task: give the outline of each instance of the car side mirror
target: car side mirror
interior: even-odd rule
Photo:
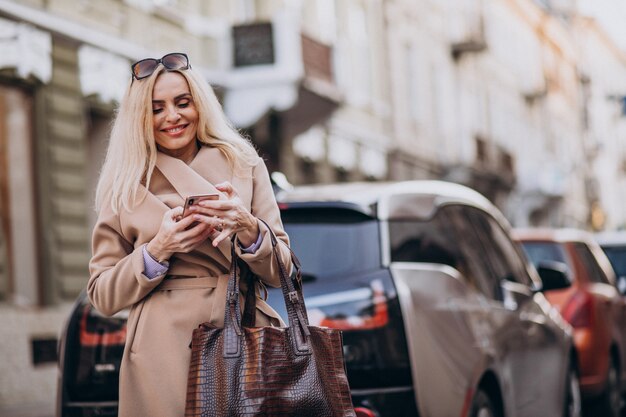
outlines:
[[[570,287],[571,283],[569,279],[566,265],[560,262],[546,261],[542,261],[537,266],[537,271],[542,281],[543,285],[542,291],[546,291],[562,289]]]

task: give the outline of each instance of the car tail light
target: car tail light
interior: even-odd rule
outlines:
[[[593,320],[594,300],[592,296],[586,293],[579,292],[574,294],[562,311],[562,316],[575,328],[579,328],[588,327],[592,325]]]
[[[378,417],[378,413],[377,413],[372,410],[368,408],[362,407],[357,407],[354,409],[357,417]]]
[[[115,317],[102,317],[89,303],[81,305],[73,312],[78,324],[77,333],[72,343],[68,348],[70,353],[66,353],[65,362],[67,373],[67,380],[68,398],[73,401],[116,401],[118,397],[118,390],[119,370],[127,333],[126,316],[120,313]]]
[[[339,317],[326,315],[323,311],[317,309],[313,312],[309,313],[311,317],[315,317],[315,321],[319,326],[345,330],[369,330],[384,327],[389,321],[388,300],[385,294],[382,283],[378,280],[373,280],[370,284],[370,289],[365,291],[353,292],[352,296],[346,294],[346,301],[353,297],[353,302],[362,302],[366,295],[369,300],[371,314],[361,314],[361,312],[348,316]],[[335,294],[335,296],[341,297],[341,294]],[[357,294],[363,294],[359,297]]]

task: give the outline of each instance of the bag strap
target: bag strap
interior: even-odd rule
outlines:
[[[240,274],[240,281],[244,276],[247,288],[244,311],[242,318],[242,327],[256,327],[256,284],[259,280],[253,272],[252,272],[247,264],[239,259],[238,263]]]
[[[243,327],[256,327],[256,285],[261,282],[258,276],[252,272],[246,263],[238,259],[238,263],[240,274],[240,282],[244,278],[248,289],[246,296],[242,322]],[[282,242],[290,252],[296,273],[292,275],[292,281],[299,297],[303,299],[302,291],[301,266],[300,262],[290,247],[284,242],[275,238],[275,236],[265,221],[261,220],[266,226],[277,243]],[[308,325],[308,316],[305,307],[302,314],[305,320]],[[267,298],[267,289],[264,290]]]
[[[293,251],[289,248],[292,262],[296,270],[296,280],[291,279],[281,258],[277,239],[273,231],[265,221],[259,219],[267,227],[271,240],[273,256],[277,261],[282,292],[288,315],[288,330],[291,335],[292,347],[296,355],[311,355],[311,347],[308,340],[310,333],[308,328],[309,324],[301,288],[301,264]],[[230,274],[226,298],[224,326],[225,331],[224,350],[224,357],[238,357],[241,353],[241,347],[240,338],[242,334],[242,322],[239,295],[239,281],[236,276],[237,266],[239,259],[235,250],[236,238],[234,234],[231,238],[231,261]],[[256,313],[251,309],[252,304],[246,303],[247,311],[244,316]],[[254,277],[252,277],[253,285],[250,285],[248,291],[254,292]],[[248,270],[247,276],[255,274]]]
[[[231,262],[225,304],[224,331],[224,342],[223,353],[225,358],[232,357],[238,357],[241,353],[241,344],[239,338],[242,334],[241,323],[241,314],[239,296],[239,281],[236,274],[237,268],[237,255],[235,249],[235,243],[236,235],[231,236]]]

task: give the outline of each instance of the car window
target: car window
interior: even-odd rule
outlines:
[[[499,278],[522,284],[531,287],[532,281],[527,271],[525,261],[519,249],[502,227],[493,217],[481,211],[474,209],[472,213],[475,223],[479,230],[479,234],[485,245],[492,248],[492,253],[496,256],[493,260],[495,266],[499,269],[498,274]]]
[[[485,251],[485,257],[488,261],[497,281],[505,280],[522,284],[527,286],[531,286],[531,281],[528,275],[523,261],[515,246],[501,226],[488,214],[475,208],[468,207],[467,210],[470,217],[479,237],[481,244]]]
[[[542,261],[552,261],[561,262],[567,265],[565,251],[559,243],[551,242],[540,242],[526,241],[522,242],[522,246],[531,262],[537,267]]]
[[[617,276],[626,277],[626,247],[613,247],[607,246],[603,248],[613,267],[615,271]]]
[[[302,264],[303,273],[322,280],[328,278],[380,268],[381,260],[379,222],[358,212],[344,209],[309,208],[284,210],[281,214],[285,229],[290,238],[290,243]]]
[[[456,243],[456,235],[452,227],[445,219],[445,214],[440,211],[431,219],[427,221],[407,220],[393,220],[389,222],[391,257],[391,262],[422,262],[443,264],[451,266],[462,271],[466,262]]]
[[[444,207],[436,212],[433,218],[426,221],[406,220],[395,220],[389,222],[391,254],[391,260],[398,262],[423,262],[444,264],[456,268],[469,284],[490,298],[496,298],[492,285],[479,265],[475,265],[471,257],[475,255],[471,251],[472,243],[468,242],[462,231],[463,225],[466,220],[454,214],[454,210],[450,207]]]
[[[606,275],[602,269],[597,263],[596,259],[587,245],[583,243],[575,243],[573,246],[576,253],[583,264],[586,270],[588,275],[591,282],[600,283],[610,284],[610,282]]]
[[[489,249],[484,248],[477,233],[476,229],[472,226],[469,212],[468,211],[469,207],[458,205],[450,205],[441,209],[446,215],[454,229],[456,238],[456,243],[467,262],[468,270],[468,275],[476,287],[486,296],[491,299],[499,301],[503,301],[503,293],[499,282],[491,270],[489,263],[490,256],[485,252]]]

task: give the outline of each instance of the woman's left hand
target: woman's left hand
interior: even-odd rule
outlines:
[[[243,247],[249,247],[257,241],[259,232],[259,228],[257,220],[245,207],[237,192],[229,181],[215,185],[215,187],[226,196],[226,199],[214,200],[204,200],[195,205],[191,209],[195,220],[206,223],[219,231],[218,235],[212,239],[212,244],[215,248],[220,242],[229,237],[234,233],[237,233],[237,238]]]

